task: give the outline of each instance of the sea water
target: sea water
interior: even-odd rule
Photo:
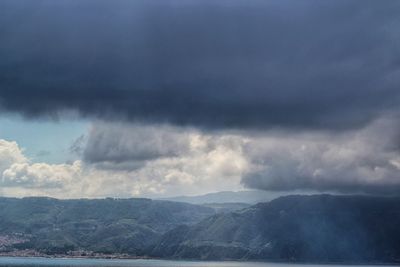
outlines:
[[[223,261],[184,261],[162,260],[126,259],[102,259],[60,258],[41,258],[37,257],[33,258],[25,257],[0,257],[0,266],[12,266],[35,267],[41,267],[39,266],[48,267],[52,266],[59,267],[98,267],[96,266],[105,267],[243,267],[247,266],[252,267],[318,267],[324,266],[329,267],[348,267],[353,265],[337,265],[307,264],[278,263],[256,262]],[[374,265],[357,265],[357,267],[374,267]],[[376,265],[376,267],[383,267],[386,265]]]

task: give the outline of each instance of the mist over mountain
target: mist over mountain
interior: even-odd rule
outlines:
[[[400,262],[400,198],[352,196],[313,195],[315,196],[292,196],[282,197],[267,203],[261,203],[236,212],[214,215],[193,226],[181,226],[165,234],[162,239],[152,252],[153,256],[164,257],[215,260],[225,259],[244,260],[262,260],[306,262]]]

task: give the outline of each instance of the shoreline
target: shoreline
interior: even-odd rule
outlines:
[[[76,259],[87,260],[148,260],[165,261],[188,262],[225,262],[248,263],[282,264],[305,265],[323,265],[330,266],[334,265],[341,266],[362,266],[360,265],[369,266],[400,266],[400,262],[332,262],[314,262],[292,261],[261,260],[255,260],[221,259],[208,260],[200,259],[184,259],[164,258],[160,258],[144,256],[136,256],[121,254],[115,254],[109,255],[100,253],[95,256],[78,256],[61,254],[51,255],[46,254],[42,253],[42,254],[39,253],[35,255],[20,255],[4,253],[0,253],[0,260],[4,258],[37,259],[72,260]]]
[[[4,257],[15,258],[37,258],[60,259],[114,259],[159,259],[157,258],[152,258],[144,256],[135,256],[127,254],[114,254],[94,253],[91,255],[80,255],[58,254],[48,254],[40,252],[34,251],[30,252],[24,251],[19,252],[21,253],[10,252],[12,253],[5,252],[7,253],[1,252],[0,254],[0,258],[6,258]]]

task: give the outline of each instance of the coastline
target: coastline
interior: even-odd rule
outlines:
[[[0,252],[0,257],[19,258],[44,258],[55,259],[59,258],[72,259],[159,259],[157,258],[152,258],[145,256],[134,256],[129,254],[125,254],[115,253],[109,254],[93,252],[86,251],[82,253],[78,253],[74,251],[70,253],[64,254],[49,254],[41,252],[34,250],[17,250],[19,251],[4,252]]]
[[[400,262],[311,262],[299,261],[255,260],[222,259],[214,259],[210,260],[198,259],[166,258],[161,258],[145,256],[135,256],[127,254],[121,254],[115,253],[111,254],[97,253],[93,253],[89,255],[52,254],[52,255],[35,251],[35,253],[17,253],[5,252],[0,252],[0,258],[30,259],[69,260],[109,260],[146,260],[165,261],[188,262],[213,262],[220,263],[224,262],[247,263],[253,263],[278,264],[287,265],[310,265],[341,266],[400,266]],[[18,252],[27,252],[26,250]]]

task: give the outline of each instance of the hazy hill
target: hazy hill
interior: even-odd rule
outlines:
[[[134,199],[62,200],[47,198],[25,198],[21,199],[7,198],[0,198],[0,235],[9,236],[18,235],[30,241],[16,245],[20,248],[32,248],[50,253],[63,253],[69,250],[83,249],[109,253],[122,252],[140,255],[144,253],[144,249],[158,240],[162,234],[182,224],[192,224],[215,213],[213,209],[184,203],[179,203],[146,199]]]
[[[240,211],[212,216],[193,226],[181,226],[165,234],[163,238],[153,250],[152,255],[162,257],[202,259],[246,259],[313,262],[389,262],[400,261],[400,198],[316,195],[314,196],[294,196],[282,197],[267,203],[261,203]]]
[[[267,202],[279,196],[280,195],[264,191],[254,190],[250,190],[246,191],[239,191],[235,192],[231,191],[224,191],[194,196],[181,196],[163,199],[167,200],[179,202],[184,202],[194,204],[224,203],[242,203],[255,204],[261,202]]]
[[[251,205],[252,204],[244,203],[237,203],[231,202],[233,203],[210,203],[202,204],[202,206],[208,207],[214,209],[215,212],[218,213],[224,213],[236,211],[246,208],[250,207]]]

